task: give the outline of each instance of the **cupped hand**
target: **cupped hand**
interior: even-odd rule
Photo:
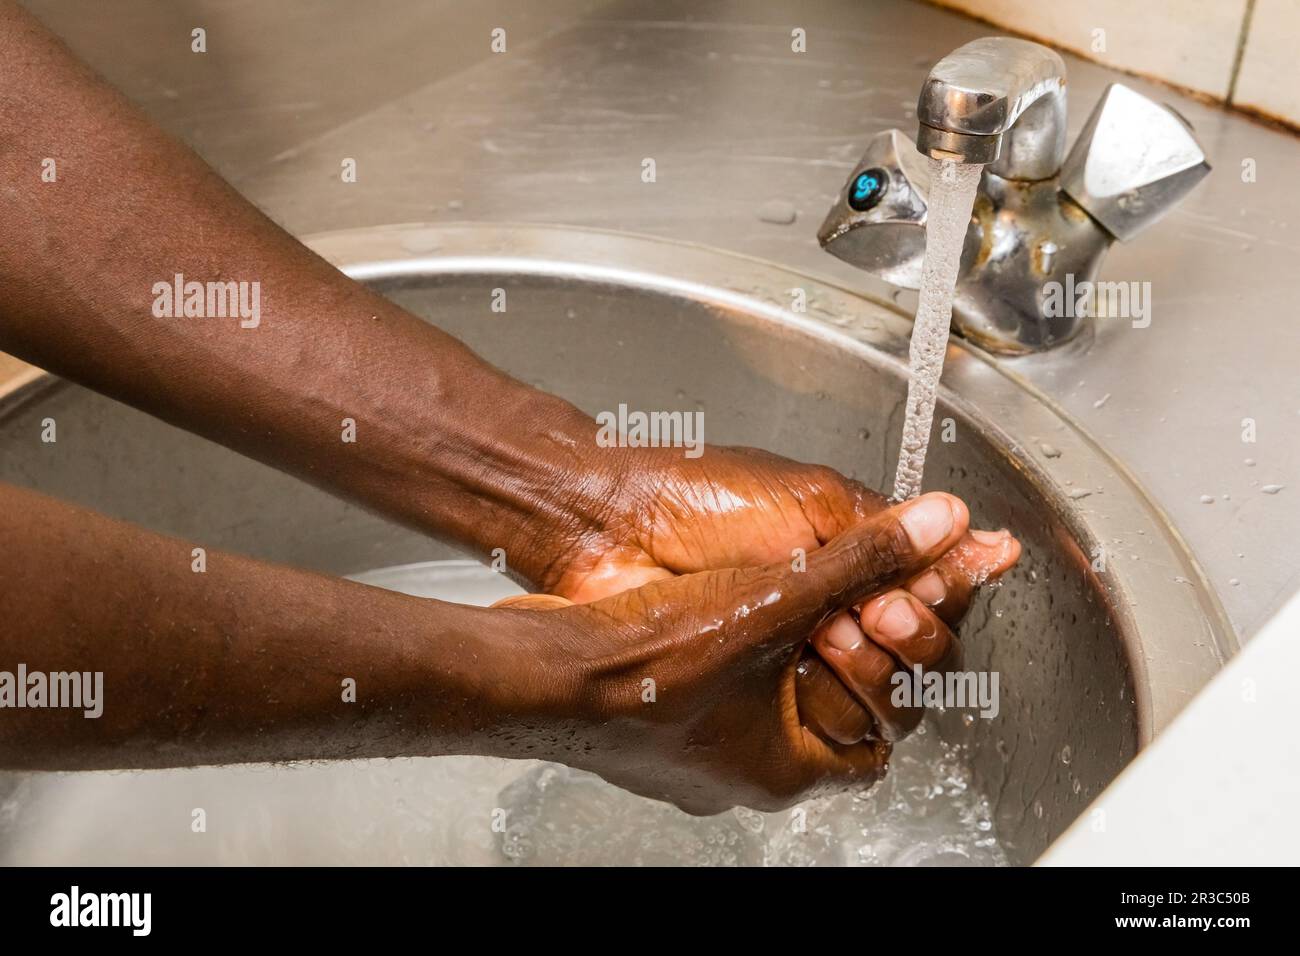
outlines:
[[[699,571],[782,562],[792,563],[889,505],[883,496],[825,466],[804,464],[759,449],[713,446],[696,459],[685,458],[679,448],[621,449],[608,497],[600,513],[575,526],[557,530],[551,564],[540,584],[543,590],[583,604],[652,582]],[[998,576],[1015,562],[1019,546],[1007,547],[1007,535],[974,531],[934,565],[935,575],[921,575],[909,586],[928,607],[942,607],[944,620],[954,625],[967,609],[974,585]]]
[[[1020,543],[1007,532],[968,531],[967,535],[939,561],[903,586],[871,597],[848,613],[838,613],[815,631],[799,667],[799,702],[804,722],[834,740],[849,744],[869,736],[897,742],[916,728],[923,716],[923,708],[895,704],[898,669],[911,676],[914,668],[945,673],[961,668],[961,646],[952,629],[965,613],[975,586],[1013,565],[1020,555]],[[842,692],[846,687],[858,706],[848,706]]]
[[[613,493],[595,518],[567,529],[543,586],[548,591],[577,602],[593,601],[650,583],[700,571],[782,562],[794,567],[804,556],[888,506],[884,497],[828,467],[799,463],[758,449],[711,447],[698,459],[686,459],[677,448],[634,449],[621,458]],[[1020,556],[1020,545],[1008,532],[968,531],[935,562],[888,595],[877,596],[860,614],[843,612],[820,627],[799,667],[799,712],[822,736],[847,744],[869,737],[896,741],[916,727],[921,712],[893,707],[890,692],[895,668],[955,666],[960,657],[952,630],[965,614],[977,586],[1006,572]]]
[[[562,603],[552,596],[510,600],[520,614],[544,615],[549,647],[559,650],[567,678],[554,706],[573,708],[578,715],[575,736],[555,758],[596,772],[619,786],[700,813],[713,813],[738,804],[775,810],[823,790],[875,779],[884,769],[891,745],[877,738],[845,742],[801,721],[800,672],[807,638],[874,594],[889,594],[922,573],[966,536],[969,517],[965,504],[951,495],[931,494],[873,515],[809,553],[802,571],[783,560],[762,565],[661,577],[637,588],[589,603],[537,611]],[[901,655],[921,654],[901,641],[893,645]],[[858,705],[840,688],[847,706]],[[863,619],[876,612],[867,604]]]

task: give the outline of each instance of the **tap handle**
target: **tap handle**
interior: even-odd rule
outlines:
[[[929,167],[911,139],[897,129],[888,129],[873,137],[819,230],[818,239],[824,249],[839,258],[904,288],[919,288],[925,241],[924,232],[930,182]]]
[[[1060,174],[1061,189],[1114,237],[1125,242],[1166,214],[1210,171],[1210,165],[1189,124],[1171,108],[1155,102],[1121,84],[1113,83],[1106,89],[1066,159]]]

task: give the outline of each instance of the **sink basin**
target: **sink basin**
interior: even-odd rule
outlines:
[[[1004,862],[1032,862],[1216,671],[1236,646],[1216,599],[1173,529],[1124,468],[1049,402],[973,348],[958,342],[950,348],[925,486],[953,491],[969,502],[977,527],[1011,527],[1025,545],[1024,559],[1003,584],[980,595],[962,631],[969,668],[999,673],[1000,709],[992,720],[953,710],[928,719],[922,741],[900,746],[896,762],[937,747],[963,767],[955,780],[949,766],[937,786],[977,793]],[[707,442],[761,446],[797,459],[826,463],[877,488],[890,483],[901,428],[909,322],[892,307],[780,267],[702,247],[614,233],[547,227],[410,225],[327,234],[310,241],[322,256],[455,335],[517,377],[564,396],[590,412],[617,408],[704,410]],[[645,815],[667,830],[682,825],[669,809],[550,768],[475,757],[294,766],[0,777],[0,863],[308,862],[502,862],[528,858],[528,836],[493,830],[494,809],[562,792],[570,814],[617,798],[620,817],[591,815],[595,830]],[[438,569],[436,593],[487,602],[510,585],[468,564],[454,550],[386,522],[284,475],[76,386],[29,374],[0,385],[0,480],[26,485],[168,533],[258,557],[366,580],[376,569],[415,565]],[[738,813],[715,843],[733,848],[710,862],[790,861],[796,857],[752,850],[746,835],[782,829],[784,816]],[[814,862],[879,862],[887,834],[866,845],[851,827],[834,830]],[[626,862],[626,851],[593,833],[584,862]],[[699,861],[698,847],[664,839],[656,862]],[[972,854],[940,845],[921,862],[963,862]],[[58,444],[36,440],[45,417],[58,420]],[[923,766],[907,770],[907,787],[930,788]],[[496,288],[507,290],[507,312],[489,308]],[[207,832],[190,829],[195,808],[206,810]],[[904,845],[887,862],[914,862]],[[400,587],[401,571],[376,580]],[[820,807],[806,810],[810,836]]]

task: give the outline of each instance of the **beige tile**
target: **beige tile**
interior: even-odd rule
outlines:
[[[1027,0],[932,0],[942,5],[989,21],[1014,32],[1036,37],[1107,65],[1162,79],[1219,98],[1226,97],[1247,0]],[[1094,49],[1095,30],[1104,30],[1104,50]],[[1294,7],[1288,0],[1260,0],[1261,4],[1272,2]]]
[[[1300,38],[1300,0],[1257,0],[1233,100],[1236,105],[1252,109],[1300,125],[1300,60],[1296,48]]]

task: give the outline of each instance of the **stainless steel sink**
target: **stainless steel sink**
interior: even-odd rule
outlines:
[[[704,409],[707,442],[761,446],[795,458],[826,463],[877,488],[888,483],[899,438],[909,322],[892,307],[768,263],[701,247],[615,233],[545,227],[412,225],[326,234],[310,243],[326,258],[457,336],[516,376],[569,398],[583,408]],[[990,721],[943,713],[929,728],[969,753],[975,783],[988,797],[997,834],[1011,862],[1031,862],[1219,668],[1235,644],[1216,599],[1172,527],[1125,470],[1047,400],[980,353],[958,342],[949,349],[939,419],[953,419],[956,441],[933,444],[926,486],[954,491],[969,501],[978,526],[1012,528],[1025,544],[1024,559],[1001,587],[982,594],[963,629],[968,666],[1000,674],[1001,714]],[[316,766],[0,777],[0,862],[487,862],[501,858],[489,822],[498,790],[519,775],[518,765],[457,759]],[[27,485],[156,529],[256,556],[338,574],[458,556],[452,551],[251,461],[75,386],[17,376],[0,388],[0,480]],[[40,422],[58,419],[58,444],[40,443]],[[191,812],[208,809],[208,833],[191,833]],[[507,290],[507,312],[489,308],[495,288]],[[429,833],[444,830],[439,852],[422,851]]]

